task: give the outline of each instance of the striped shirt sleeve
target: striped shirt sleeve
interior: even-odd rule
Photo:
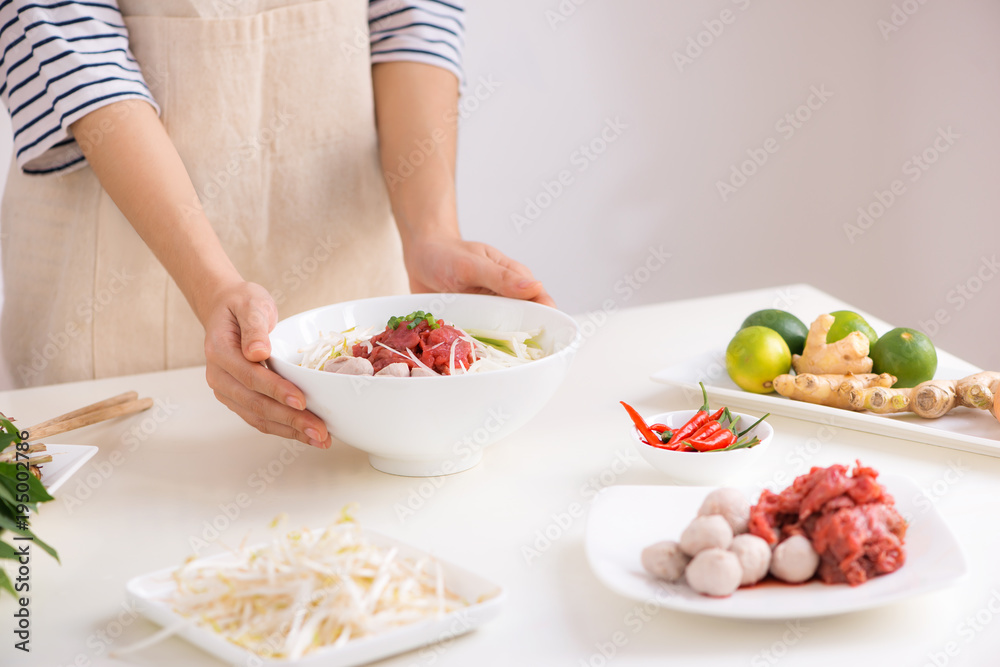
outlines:
[[[369,0],[369,25],[372,63],[399,61],[413,61],[437,66],[452,71],[461,81],[462,77],[461,59],[464,42],[464,13],[463,0]]]
[[[9,112],[14,133],[13,144],[17,164],[26,173],[41,174],[71,171],[84,165],[86,160],[68,128],[74,121],[103,106],[126,99],[144,99],[159,110],[129,49],[127,31],[115,0],[72,1],[58,0],[0,0],[0,98]]]

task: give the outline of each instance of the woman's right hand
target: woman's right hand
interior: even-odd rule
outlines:
[[[124,100],[96,109],[70,125],[75,137],[100,137],[100,141],[80,142],[90,166],[111,198],[173,278],[206,330],[207,381],[220,401],[260,431],[298,440],[323,449],[332,444],[325,423],[305,408],[305,398],[301,390],[260,364],[271,355],[268,334],[277,322],[277,308],[269,293],[261,286],[244,281],[228,257],[203,210],[190,204],[199,200],[185,166],[154,109],[144,101]]]
[[[269,293],[259,285],[247,282],[240,282],[223,289],[213,301],[208,315],[204,321],[206,331],[205,350],[207,363],[206,378],[217,399],[255,428],[263,432],[297,440],[318,448],[327,448],[332,444],[325,425],[319,417],[305,409],[305,397],[301,390],[259,363],[270,357],[269,333],[277,322],[277,307]]]

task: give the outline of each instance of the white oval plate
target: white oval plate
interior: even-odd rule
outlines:
[[[835,615],[877,607],[954,584],[966,574],[967,568],[962,549],[940,515],[929,501],[921,502],[922,492],[912,481],[903,476],[884,474],[878,478],[894,498],[898,510],[910,523],[905,540],[906,563],[894,573],[877,577],[859,586],[826,585],[818,581],[796,586],[768,583],[738,591],[728,598],[712,598],[697,594],[684,583],[668,584],[648,575],[641,566],[640,555],[644,547],[659,541],[678,538],[697,511],[704,498],[714,487],[632,486],[614,486],[603,489],[593,501],[587,522],[585,545],[588,561],[597,578],[610,589],[626,597],[674,610],[719,617],[765,620],[795,619]]]

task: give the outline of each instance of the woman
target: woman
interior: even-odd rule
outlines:
[[[15,379],[26,385],[157,370],[206,363],[208,381],[218,399],[259,430],[326,448],[331,443],[324,423],[305,409],[303,392],[258,364],[270,355],[267,334],[279,318],[325,303],[402,291],[408,282],[413,291],[478,291],[553,303],[531,272],[490,247],[460,239],[453,183],[462,9],[444,0],[114,0],[76,3],[0,1],[0,92],[14,122],[16,163],[7,185],[2,213],[5,301],[2,325],[3,345]]]

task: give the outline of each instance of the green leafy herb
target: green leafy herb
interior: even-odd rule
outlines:
[[[30,529],[29,514],[37,511],[38,503],[52,501],[53,497],[49,494],[40,481],[29,471],[26,463],[0,462],[0,559],[14,560],[18,559],[18,551],[10,544],[3,541],[5,531],[30,538],[32,542],[58,560],[58,554],[54,549],[35,535]],[[7,419],[0,417],[0,452],[9,447],[15,447],[22,443],[19,431],[15,425]],[[0,568],[0,590],[5,590],[16,596],[12,583],[4,571]]]
[[[407,329],[411,330],[415,329],[421,321],[425,321],[431,329],[441,328],[434,316],[421,310],[422,311],[415,311],[406,316],[392,317],[388,320],[387,327],[390,329],[395,330],[398,326],[404,322],[408,323]]]

